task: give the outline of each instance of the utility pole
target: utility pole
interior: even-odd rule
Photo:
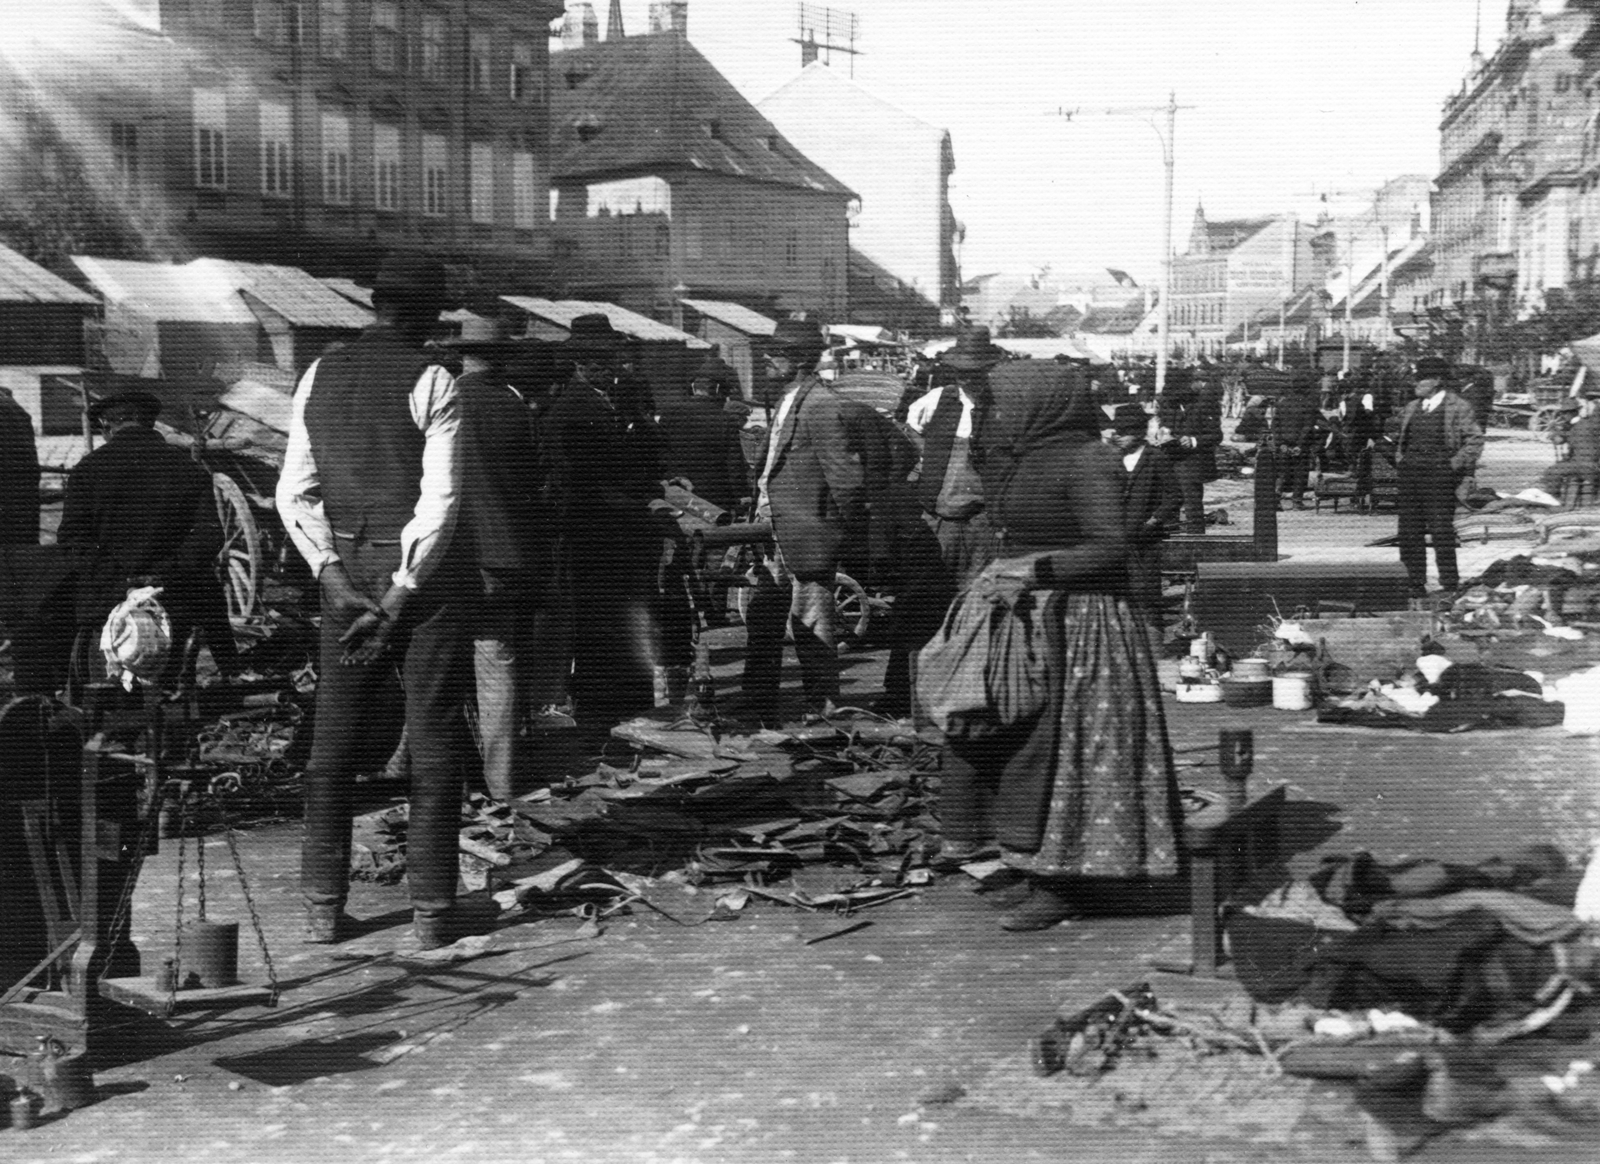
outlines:
[[[1168,103],[1159,106],[1081,107],[1056,109],[1055,114],[1069,120],[1081,113],[1096,113],[1109,116],[1131,116],[1143,121],[1155,131],[1161,144],[1164,167],[1164,201],[1163,242],[1158,311],[1158,344],[1156,378],[1156,393],[1163,393],[1167,378],[1170,344],[1172,243],[1176,114],[1182,110],[1193,110],[1194,106],[1177,104],[1174,91],[1170,91]],[[1164,115],[1164,127],[1154,120],[1155,115]]]

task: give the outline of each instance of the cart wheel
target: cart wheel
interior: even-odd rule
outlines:
[[[846,649],[864,643],[871,624],[872,610],[867,594],[863,586],[848,574],[841,571],[836,573],[834,590],[835,608],[835,626],[840,649]]]
[[[1530,430],[1537,433],[1547,433],[1553,428],[1559,415],[1559,408],[1555,406],[1546,406],[1535,411],[1530,418],[1529,425]]]
[[[214,496],[224,541],[217,559],[217,573],[224,587],[230,618],[244,618],[254,613],[261,579],[262,562],[260,536],[253,512],[241,488],[229,477],[220,473],[212,475]]]

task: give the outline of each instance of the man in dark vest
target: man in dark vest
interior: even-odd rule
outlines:
[[[1160,446],[1171,461],[1182,495],[1182,527],[1185,534],[1205,534],[1204,485],[1217,478],[1216,451],[1222,439],[1220,410],[1196,388],[1191,370],[1181,367],[1169,369],[1168,381],[1158,401],[1158,417],[1167,437]]]
[[[993,343],[988,329],[979,327],[963,333],[952,347],[939,355],[939,363],[955,381],[935,390],[931,409],[926,396],[912,409],[918,423],[910,425],[923,436],[922,462],[918,486],[920,503],[939,541],[944,560],[961,586],[977,575],[995,556],[995,537],[985,510],[980,468],[980,431],[992,403],[987,373],[1004,359],[1005,351]]]
[[[1402,410],[1396,458],[1398,469],[1398,540],[1400,559],[1409,576],[1412,597],[1424,597],[1427,592],[1426,540],[1431,537],[1441,585],[1447,591],[1459,587],[1454,522],[1458,484],[1473,471],[1484,447],[1484,437],[1469,404],[1446,387],[1450,366],[1442,359],[1427,357],[1418,360],[1415,367],[1414,399]]]
[[[1127,544],[1130,603],[1146,617],[1152,628],[1159,632],[1163,624],[1161,562],[1161,543],[1176,524],[1182,499],[1172,467],[1161,450],[1146,445],[1151,417],[1140,405],[1121,404],[1113,413],[1111,443],[1123,457],[1124,530]]]
[[[1278,464],[1277,492],[1296,509],[1305,509],[1304,494],[1309,484],[1309,473],[1321,419],[1316,378],[1309,368],[1297,368],[1291,374],[1287,390],[1278,399],[1275,412]]]
[[[472,590],[451,547],[461,499],[460,415],[455,379],[423,348],[448,301],[443,264],[419,257],[391,256],[379,269],[372,296],[377,322],[351,343],[311,364],[298,386],[275,503],[289,533],[321,585],[321,647],[314,733],[307,771],[301,881],[311,942],[341,941],[352,928],[343,910],[348,891],[354,781],[364,749],[363,729],[386,697],[384,680],[392,666],[401,672],[411,769],[406,863],[417,943],[425,949],[447,944],[456,891],[462,778],[458,761],[468,654],[463,603]]]
[[[750,719],[777,721],[784,631],[788,626],[800,665],[808,714],[826,714],[838,698],[839,675],[834,618],[833,582],[842,554],[865,538],[866,520],[863,465],[849,453],[850,436],[840,396],[815,374],[827,341],[815,321],[781,320],[764,352],[773,416],[758,482],[758,516],[771,522],[776,546],[773,556],[760,570],[747,612],[747,651],[742,683],[743,713]]]
[[[226,674],[236,670],[236,651],[227,617],[225,598],[215,571],[222,538],[210,476],[186,450],[167,442],[154,426],[162,408],[160,399],[145,391],[122,391],[101,398],[90,406],[90,416],[107,440],[76,465],[69,476],[57,543],[83,548],[87,556],[79,570],[77,620],[81,632],[97,632],[132,584],[161,585],[160,601],[171,619],[175,647],[184,644],[194,629],[200,629],[217,664]]]
[[[477,601],[470,617],[479,742],[485,784],[492,796],[506,802],[514,796],[513,777],[519,731],[527,707],[530,615],[548,604],[543,590],[552,577],[552,521],[543,496],[543,474],[528,401],[510,379],[507,366],[523,345],[511,338],[506,320],[472,315],[463,324],[462,336],[442,344],[462,356],[463,374],[455,381],[461,410],[462,495],[459,523],[460,554],[469,556],[477,571]]]
[[[30,416],[6,388],[0,387],[0,545],[37,545],[39,541],[39,497],[40,474],[34,430]]]

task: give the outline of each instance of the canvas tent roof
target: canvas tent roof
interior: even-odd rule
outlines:
[[[776,327],[775,321],[739,304],[722,301],[693,298],[685,298],[680,301],[687,307],[747,335],[760,337],[773,335]]]
[[[597,313],[605,315],[616,330],[642,341],[679,342],[695,349],[709,349],[710,345],[700,338],[616,305],[603,302],[576,300],[553,300],[529,296],[502,296],[501,300],[557,327],[567,329],[578,316]]]
[[[97,302],[94,297],[74,287],[61,278],[9,248],[0,245],[0,301],[95,306]]]

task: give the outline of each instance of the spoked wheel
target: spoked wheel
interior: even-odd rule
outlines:
[[[244,618],[254,613],[258,598],[262,569],[261,541],[254,514],[244,493],[237,483],[221,473],[212,476],[214,496],[223,537],[222,548],[218,555],[216,569],[225,591],[230,618]]]

